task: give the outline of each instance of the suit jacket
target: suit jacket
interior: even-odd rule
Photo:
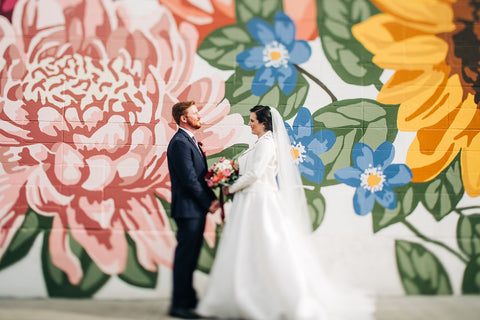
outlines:
[[[205,216],[212,202],[215,198],[215,194],[208,186],[205,180],[205,176],[208,170],[206,156],[199,150],[190,136],[180,128],[170,141],[167,151],[168,166],[170,175],[172,196],[171,211],[172,218],[201,218]]]

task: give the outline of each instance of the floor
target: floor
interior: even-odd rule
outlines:
[[[0,299],[0,320],[97,320],[101,319],[116,320],[136,319],[142,320],[175,319],[166,316],[169,305],[169,300],[78,300],[56,299]],[[427,297],[423,296],[413,296],[408,297],[381,297],[376,300],[376,320],[431,320],[448,320],[452,319],[459,320],[480,320],[480,296]]]

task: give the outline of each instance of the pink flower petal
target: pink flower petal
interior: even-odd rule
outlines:
[[[176,27],[176,24],[171,13],[163,8],[160,18],[157,24],[153,27],[151,31],[155,38],[160,43],[156,50],[159,50],[161,65],[159,66],[161,77],[166,83],[166,88],[168,92],[174,96],[179,96],[186,86],[185,79],[189,79],[193,71],[192,66],[194,62],[195,53],[198,34],[195,28],[189,24],[182,24],[179,31]]]
[[[78,202],[78,204],[87,218],[91,220],[88,225],[86,223],[84,227],[91,228],[95,228],[108,229],[112,224],[112,219],[115,213],[115,204],[113,199],[100,200],[98,201],[94,199],[89,199],[84,196],[80,196]]]
[[[87,51],[90,46],[90,41],[94,39],[101,39],[105,37],[98,37],[98,35],[108,35],[117,27],[111,14],[114,10],[113,4],[107,1],[93,0],[88,1],[70,0],[59,0],[58,2],[62,5],[64,14],[65,14],[66,30],[68,30],[68,40],[69,42],[76,39],[81,39],[81,41],[77,42],[76,50],[83,50]]]
[[[206,219],[206,223],[204,233],[204,238],[207,244],[211,249],[215,246],[217,233],[217,225],[219,225],[222,223],[220,214],[221,210],[216,210],[218,211],[213,214],[207,214]]]
[[[171,201],[171,184],[169,183],[165,183],[165,186],[159,187],[155,189],[155,194],[159,196],[161,198],[170,203]],[[170,182],[169,180],[168,182]]]
[[[8,248],[15,235],[23,223],[28,208],[25,203],[24,195],[18,195],[14,196],[15,197],[10,196],[10,197],[3,195],[0,200],[1,211],[0,212],[0,259]],[[2,183],[2,189],[6,189],[3,184],[5,177],[3,175],[0,179],[0,183]],[[7,195],[9,193],[2,190],[2,194],[4,191]]]
[[[18,154],[12,154],[9,149],[2,147],[0,154],[0,258],[2,257],[17,231],[23,223],[28,207],[25,196],[25,185],[28,177],[34,169],[34,167],[20,167],[16,161]]]
[[[90,222],[82,208],[77,208],[77,210],[70,208],[66,214],[68,218],[68,224],[72,235],[77,242],[81,245],[96,264],[105,274],[117,274],[122,273],[125,269],[127,257],[127,241],[125,237],[125,232],[121,223],[118,219],[112,221],[108,229],[100,229],[102,228],[93,229],[87,228]]]
[[[196,101],[199,105],[199,112],[204,122],[210,120],[205,118],[205,116],[209,115],[216,107],[219,102],[223,99],[225,92],[225,83],[218,74],[214,74],[207,78],[202,78],[190,84],[179,96],[179,100],[186,100],[184,101],[192,100]]]
[[[176,243],[175,236],[170,227],[167,215],[160,202],[152,196],[146,196],[139,199],[133,198],[127,201],[128,206],[120,211],[124,223],[128,231],[128,233],[136,243],[137,253],[137,258],[144,268],[151,271],[156,271],[159,263],[171,268],[173,260],[173,256]]]
[[[101,191],[111,183],[115,177],[116,172],[113,167],[113,162],[108,156],[104,155],[96,155],[85,160],[89,169],[88,179],[82,184],[82,188],[91,191]]]
[[[73,198],[73,196],[68,196],[61,194],[51,182],[43,168],[39,166],[32,171],[28,178],[26,188],[26,194],[28,203],[35,212],[48,216],[52,216],[61,211],[61,208],[67,206]]]
[[[107,151],[113,153],[124,146],[129,141],[129,127],[122,117],[118,116],[112,116],[106,124],[96,130],[90,137],[80,134],[73,134],[73,142],[78,145],[84,145],[88,150]]]
[[[16,34],[22,36],[23,43],[21,45],[22,51],[27,52],[31,41],[34,37],[37,34],[41,31],[56,27],[64,23],[63,16],[61,7],[54,1],[50,2],[48,6],[43,5],[43,3],[36,1],[22,1],[17,3],[13,12],[12,23]]]
[[[54,170],[56,178],[65,185],[76,185],[81,181],[82,177],[82,169],[86,166],[82,154],[76,150],[70,145],[65,143],[58,143],[53,150],[51,150],[55,152],[55,163]]]
[[[241,134],[244,126],[244,120],[240,114],[231,114],[219,119],[215,119],[214,125],[204,125],[202,128],[198,130],[197,137],[203,144],[203,148],[207,155],[214,154],[235,143]],[[224,114],[229,112],[230,106],[227,100],[225,100],[217,106],[218,112]]]
[[[134,154],[131,154],[123,158],[117,162],[116,166],[116,170],[119,177],[122,181],[120,184],[124,185],[128,185],[132,184],[136,181],[141,177],[142,169],[143,169],[142,162],[143,159],[139,156]]]
[[[62,222],[61,218],[58,215],[53,218],[52,228],[50,232],[49,243],[50,256],[53,264],[61,270],[65,272],[71,284],[76,285],[80,284],[80,282],[83,276],[83,272],[80,261],[73,253],[70,247],[70,240],[68,234],[68,228],[66,224]]]

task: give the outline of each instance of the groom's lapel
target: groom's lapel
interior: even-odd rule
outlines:
[[[178,129],[179,132],[183,134],[184,138],[187,140],[198,150],[198,145],[197,147],[194,141],[189,135],[188,133],[181,129]]]
[[[178,129],[189,142],[190,140],[190,142],[199,153],[202,157],[205,163],[206,163],[206,157],[205,155],[198,145],[197,146],[195,142],[188,134],[188,133],[181,129]]]

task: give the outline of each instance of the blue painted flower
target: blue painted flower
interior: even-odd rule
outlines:
[[[287,122],[285,124],[292,146],[292,154],[301,174],[311,181],[319,184],[323,180],[325,167],[319,155],[329,150],[334,144],[336,140],[335,134],[330,130],[321,130],[313,134],[313,121],[310,111],[306,108],[301,108],[299,109],[293,124],[293,130]]]
[[[353,202],[355,211],[359,215],[365,215],[373,210],[375,200],[383,207],[391,210],[395,208],[397,204],[396,195],[392,188],[406,184],[412,180],[412,173],[409,167],[404,164],[391,164],[395,154],[395,150],[392,143],[386,141],[379,146],[375,152],[367,145],[360,143],[354,145],[352,153],[352,158],[355,166],[343,168],[336,171],[334,175],[336,179],[340,182],[356,188],[356,190]]]
[[[247,27],[250,33],[253,37],[261,46],[253,47],[241,52],[237,57],[237,62],[243,69],[248,70],[259,69],[256,73],[253,81],[251,90],[254,95],[261,96],[265,93],[275,84],[277,80],[280,88],[286,95],[290,94],[296,86],[297,78],[297,70],[293,65],[300,64],[308,60],[311,54],[311,49],[307,42],[303,40],[295,40],[296,27],[292,20],[280,10],[275,16],[273,27],[264,21],[258,18],[253,18],[247,23]]]

